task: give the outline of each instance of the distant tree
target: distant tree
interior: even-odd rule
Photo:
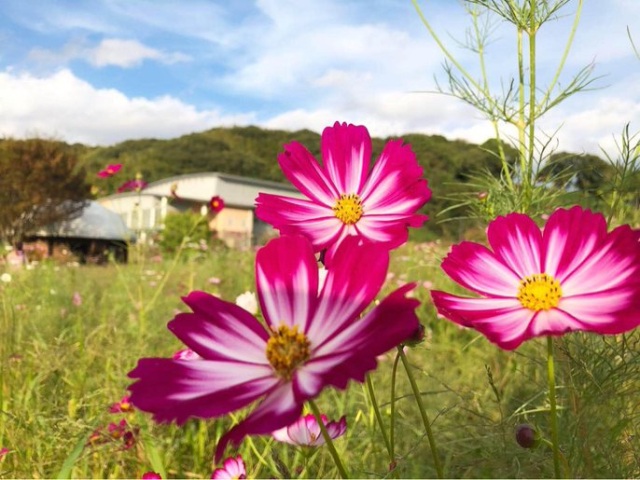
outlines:
[[[90,186],[85,182],[86,172],[78,166],[77,156],[66,144],[57,141],[40,139],[18,140],[8,139],[0,142],[0,237],[14,244],[22,241],[24,236],[41,228],[62,221],[74,218],[82,213],[90,194]]]

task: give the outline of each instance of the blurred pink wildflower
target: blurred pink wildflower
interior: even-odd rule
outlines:
[[[162,476],[154,471],[147,471],[149,472],[145,472],[141,477],[141,480],[161,480]]]
[[[72,298],[72,302],[74,306],[78,307],[82,305],[82,298],[80,293],[76,291],[75,293],[74,291]]]
[[[136,178],[136,179],[125,181],[119,188],[118,186],[117,192],[120,193],[128,191],[134,191],[138,192],[144,189],[148,184],[144,180]]]
[[[319,446],[325,444],[325,440],[314,414],[307,414],[288,426],[272,432],[272,436],[278,441],[300,446]],[[322,415],[322,420],[331,438],[335,439],[341,436],[345,433],[347,428],[346,417],[343,416],[338,422],[334,421],[329,421],[325,415]]]
[[[215,470],[211,475],[211,479],[236,480],[246,479],[246,468],[242,458],[239,454],[238,456],[228,458],[223,462],[223,467]]]
[[[130,400],[130,396],[124,396],[120,401],[113,404],[109,407],[109,413],[129,413],[135,410]]]
[[[310,239],[316,252],[326,249],[325,261],[330,262],[339,243],[347,236],[354,236],[372,242],[384,244],[388,250],[402,245],[408,239],[408,227],[420,227],[429,217],[416,213],[429,199],[431,194],[413,150],[401,140],[388,141],[372,169],[369,168],[372,146],[369,133],[365,127],[336,122],[333,126],[324,129],[321,140],[322,166],[304,146],[295,141],[285,146],[285,151],[277,157],[285,177],[308,198],[299,199],[260,192],[256,200],[256,216],[272,225],[283,234],[303,234]]]
[[[292,423],[301,415],[303,404],[316,396],[327,386],[345,389],[350,379],[363,382],[366,372],[376,368],[376,357],[399,344],[419,327],[415,311],[419,301],[404,297],[415,285],[407,285],[390,294],[362,318],[361,314],[378,294],[384,281],[389,261],[389,251],[379,244],[358,245],[358,239],[350,236],[335,253],[335,267],[329,270],[322,290],[318,291],[318,268],[311,244],[302,236],[284,236],[272,240],[256,254],[257,292],[266,326],[243,308],[202,292],[193,292],[183,299],[194,312],[178,314],[167,326],[179,339],[203,359],[190,361],[162,358],[143,358],[129,376],[138,380],[130,386],[131,401],[138,409],[153,413],[155,421],[184,423],[189,417],[211,418],[228,414],[260,400],[250,414],[221,438],[216,450],[216,459],[220,459],[229,441],[237,446],[246,435],[268,434]]]
[[[498,218],[489,224],[487,235],[492,250],[478,243],[464,242],[454,246],[442,263],[443,270],[457,283],[481,296],[477,298],[460,297],[440,291],[432,291],[432,298],[440,314],[459,325],[476,329],[499,347],[509,350],[517,348],[524,341],[538,336],[561,335],[571,331],[586,331],[601,334],[619,334],[630,330],[640,325],[640,232],[623,225],[608,233],[604,216],[576,206],[570,209],[556,209],[541,230],[527,215],[514,213]]]
[[[123,165],[121,164],[109,164],[107,167],[97,173],[97,176],[101,178],[106,178],[110,177],[114,175],[120,171]]]
[[[4,458],[10,451],[8,448],[4,447],[2,448],[0,448],[0,460],[1,462]]]
[[[223,199],[219,196],[214,196],[210,199],[209,203],[209,207],[212,212],[217,213],[224,209],[225,205],[225,203]]]

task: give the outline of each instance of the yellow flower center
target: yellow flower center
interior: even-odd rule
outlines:
[[[335,216],[345,224],[350,225],[354,224],[362,217],[363,213],[362,202],[360,198],[357,194],[342,194],[336,203],[332,208],[335,214]]]
[[[545,273],[528,276],[521,280],[517,296],[517,298],[525,308],[536,311],[544,310],[548,310],[557,306],[562,295],[560,283],[551,276]]]
[[[271,337],[267,343],[266,354],[269,362],[272,366],[278,376],[286,380],[290,380],[295,369],[309,359],[310,355],[310,342],[307,338],[304,333],[298,332],[298,326],[291,327],[283,325],[273,332]]]

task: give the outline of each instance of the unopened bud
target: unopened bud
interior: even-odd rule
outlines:
[[[535,428],[528,424],[519,424],[516,428],[515,434],[517,443],[524,448],[530,449],[536,447],[539,443],[540,439],[538,433]]]

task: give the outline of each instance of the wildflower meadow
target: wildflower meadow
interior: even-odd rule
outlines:
[[[632,478],[640,476],[640,223],[628,180],[639,172],[640,141],[628,124],[623,126],[619,149],[608,158],[617,171],[597,208],[573,201],[561,171],[551,178],[541,172],[553,144],[536,123],[548,110],[590,85],[589,70],[579,71],[568,84],[558,82],[580,17],[583,0],[467,1],[466,6],[475,34],[467,37],[482,66],[479,78],[453,56],[417,0],[414,9],[446,59],[443,92],[471,104],[493,125],[497,142],[510,142],[519,154],[511,159],[499,148],[500,176],[480,172],[468,192],[459,192],[458,205],[483,226],[460,237],[421,241],[416,234],[438,220],[439,212],[428,209],[433,187],[410,145],[401,138],[390,139],[376,152],[367,127],[339,119],[323,128],[319,156],[301,141],[288,142],[275,160],[299,196],[261,192],[255,200],[255,215],[275,230],[266,244],[243,250],[206,242],[201,215],[186,216],[190,231],[162,255],[142,242],[129,245],[129,262],[87,266],[49,261],[1,273],[0,291],[0,478]],[[511,24],[517,39],[514,80],[509,90],[493,94],[483,52],[489,30],[482,29],[484,17]],[[535,42],[541,27],[566,13],[575,17],[554,78],[544,85],[536,76]],[[203,210],[212,217],[227,207],[225,197],[215,196]],[[142,192],[147,185],[141,176],[125,182],[118,191]],[[123,165],[109,163],[97,175],[98,180],[117,176]]]

